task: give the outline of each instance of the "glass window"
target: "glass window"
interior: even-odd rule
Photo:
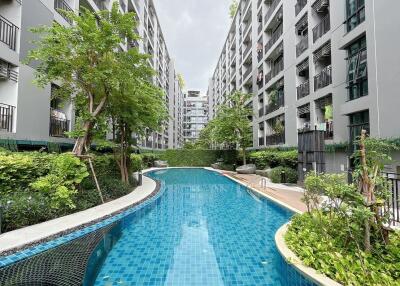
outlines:
[[[353,150],[356,150],[356,146],[354,143],[355,140],[360,137],[361,133],[363,129],[367,131],[368,134],[370,132],[369,119],[369,110],[359,112],[355,113],[349,115],[350,143],[353,147]]]
[[[347,32],[351,31],[352,30],[365,20],[365,0],[346,0],[347,20],[346,19],[347,28]]]
[[[368,95],[368,87],[367,64],[367,56],[366,41],[366,37],[364,37],[349,46],[347,50],[348,52],[348,80],[349,100],[353,100],[358,98],[364,96]]]

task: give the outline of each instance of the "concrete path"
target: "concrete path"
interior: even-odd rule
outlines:
[[[225,171],[221,172],[226,175],[241,181],[245,183],[245,184],[282,202],[302,212],[308,211],[307,210],[306,206],[301,200],[304,190],[297,186],[291,186],[280,184],[274,184],[268,179],[264,177],[258,175],[252,174],[238,174],[234,172]],[[264,185],[261,184],[261,180],[264,180]]]

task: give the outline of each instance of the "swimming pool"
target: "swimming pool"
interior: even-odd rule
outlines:
[[[278,228],[289,220],[293,213],[270,201],[254,194],[244,187],[218,173],[202,169],[168,169],[147,173],[148,176],[161,182],[160,196],[154,198],[152,202],[102,229],[100,233],[91,234],[63,245],[50,251],[55,251],[50,257],[62,256],[83,245],[94,245],[88,251],[72,256],[72,260],[84,260],[85,269],[80,275],[83,285],[202,285],[301,285],[310,286],[314,284],[306,280],[282,259],[275,246],[274,235]],[[49,285],[75,285],[73,284],[45,284]],[[20,285],[34,285],[28,283]]]

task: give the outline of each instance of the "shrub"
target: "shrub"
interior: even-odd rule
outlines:
[[[161,154],[151,153],[144,153],[142,154],[141,154],[143,166],[150,168],[154,166],[154,162],[161,159]]]
[[[142,164],[143,164],[142,156],[137,154],[131,154],[130,157],[131,162],[131,166],[132,172],[136,172],[141,170],[143,168]]]
[[[297,150],[283,151],[278,150],[274,149],[266,149],[268,150],[253,152],[249,154],[250,161],[256,165],[258,169],[264,169],[268,167],[274,168],[280,166],[292,168],[296,168],[297,166],[298,157]]]
[[[207,167],[214,163],[219,159],[223,159],[224,163],[232,165],[232,164],[236,164],[238,154],[236,150],[215,150],[184,149],[180,150],[166,150],[162,157],[162,159],[167,161],[170,166],[175,167]]]
[[[276,167],[271,170],[271,173],[270,178],[273,183],[297,183],[298,176],[297,175],[297,171],[293,169],[286,167]],[[286,173],[285,174],[286,180],[285,182],[282,182],[282,172]]]

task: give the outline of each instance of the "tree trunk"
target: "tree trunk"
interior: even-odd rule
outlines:
[[[364,202],[366,207],[369,208],[371,207],[371,183],[368,172],[366,157],[366,149],[365,144],[366,134],[366,130],[362,130],[361,134],[360,145],[360,152],[362,171],[362,176],[361,183],[362,193],[364,197]],[[365,218],[364,225],[364,245],[365,251],[370,252],[371,250],[371,227],[370,218]]]
[[[246,165],[246,148],[242,148],[243,156],[243,165]]]
[[[121,138],[120,143],[121,147],[120,160],[120,165],[119,163],[121,175],[121,180],[125,183],[129,183],[129,175],[128,164],[128,160],[127,156],[128,156],[127,136],[128,134],[126,124],[122,123],[120,128],[121,128],[120,134]]]
[[[93,125],[94,124],[90,121],[86,121],[83,127],[84,135],[77,138],[72,152],[77,156],[81,156],[84,154],[86,146],[87,148],[89,144],[90,146],[89,133]]]

